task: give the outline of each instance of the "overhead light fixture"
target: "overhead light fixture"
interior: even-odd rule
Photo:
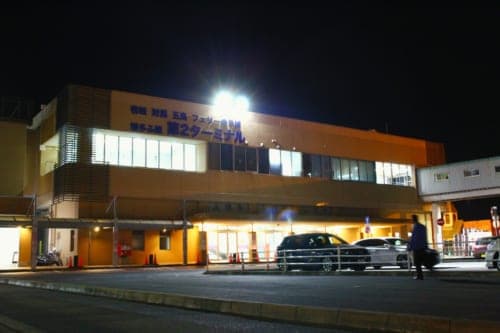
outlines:
[[[215,117],[219,119],[232,120],[244,120],[248,117],[248,113],[250,105],[249,100],[245,96],[239,95],[235,95],[229,91],[223,90],[216,94],[213,103],[212,109]]]

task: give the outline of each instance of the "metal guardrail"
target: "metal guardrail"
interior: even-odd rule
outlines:
[[[250,253],[243,251],[230,253],[227,261],[217,261],[216,264],[228,264],[237,266],[241,266],[241,271],[245,270],[245,265],[255,263],[266,264],[266,270],[269,270],[271,264],[276,264],[280,270],[285,271],[292,267],[299,267],[307,269],[316,267],[325,271],[339,270],[351,267],[355,267],[359,270],[364,270],[370,263],[370,254],[359,255],[346,253],[341,253],[345,250],[338,251],[338,248],[326,248],[324,249],[305,249],[283,250],[272,256],[267,252]],[[211,262],[210,259],[207,264],[207,271]],[[259,258],[265,258],[260,261]]]
[[[366,254],[360,255],[341,252],[350,249],[342,249],[338,252],[339,246],[334,248],[279,250],[279,253],[273,253],[272,257],[269,251],[256,252],[255,250],[250,252],[244,251],[230,253],[227,260],[207,261],[206,266],[208,272],[210,264],[232,266],[244,272],[249,265],[255,264],[264,265],[265,270],[276,270],[287,271],[291,269],[315,270],[330,271],[338,271],[350,269],[360,271],[364,270],[367,267],[398,266],[402,269],[412,270],[413,265],[413,257],[411,252],[405,251],[401,252],[401,257],[393,262],[378,262],[372,261],[372,254]],[[439,262],[443,260],[442,254],[438,251],[440,255]]]
[[[280,270],[285,271],[297,267],[305,269],[315,268],[324,271],[341,270],[344,268],[351,268],[357,270],[364,270],[370,263],[370,255],[366,254],[358,255],[349,253],[349,249],[344,249],[344,254],[342,249],[338,247],[333,248],[305,249],[279,250],[276,261]]]

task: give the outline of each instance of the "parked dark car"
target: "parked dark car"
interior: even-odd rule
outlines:
[[[279,270],[286,271],[294,269],[311,270],[321,270],[327,272],[338,270],[338,268],[345,269],[349,268],[356,271],[363,271],[369,263],[370,257],[368,250],[362,247],[352,245],[338,236],[327,233],[305,233],[285,237],[277,248],[276,255],[277,262]]]

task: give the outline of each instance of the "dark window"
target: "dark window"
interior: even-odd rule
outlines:
[[[262,174],[269,174],[269,153],[268,149],[264,148],[259,148],[258,151],[258,164],[259,168],[258,172]]]
[[[305,177],[309,177],[313,174],[310,173],[312,172],[311,165],[311,155],[309,154],[302,154],[302,164],[303,176]]]
[[[366,167],[367,181],[373,183],[377,182],[376,181],[375,162],[366,161]]]
[[[361,181],[365,181],[365,183],[368,179],[367,170],[367,162],[365,161],[360,161],[358,162],[359,172],[359,180]]]
[[[496,173],[500,173],[500,166],[495,166],[495,171]]]
[[[470,170],[464,170],[464,177],[480,176],[479,175],[479,170],[477,169],[472,169]]]
[[[257,171],[257,152],[255,148],[246,148],[246,170],[249,171]]]
[[[224,170],[233,170],[233,146],[229,144],[221,144],[221,169]]]
[[[325,178],[331,178],[331,162],[330,164],[331,158],[328,156],[321,156],[321,176]]]
[[[319,155],[311,155],[311,176],[314,177],[321,177],[321,156]]]
[[[208,148],[208,168],[214,170],[220,170],[220,154],[221,156],[220,149],[220,144],[218,143],[209,143]]]
[[[71,230],[70,233],[70,251],[74,251],[75,249],[75,230]]]
[[[244,171],[247,169],[246,168],[245,147],[237,146],[233,149],[235,149],[234,160],[234,169],[238,171]]]
[[[160,243],[159,246],[160,250],[169,250],[171,249],[170,240],[170,231],[166,230],[161,230],[163,231],[160,231],[159,239]]]
[[[144,250],[144,231],[132,231],[132,249],[135,250]]]

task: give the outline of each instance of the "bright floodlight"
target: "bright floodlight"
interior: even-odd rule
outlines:
[[[236,113],[237,112],[247,112],[249,108],[249,102],[247,98],[243,96],[238,96],[237,98],[236,96],[234,103]]]
[[[231,120],[242,120],[246,118],[249,107],[249,102],[247,98],[243,96],[235,96],[227,91],[220,91],[216,96],[214,100],[213,110],[217,118]]]
[[[224,115],[230,113],[233,105],[234,98],[232,94],[230,92],[226,91],[222,91],[217,94],[214,101],[214,107],[217,113]]]

